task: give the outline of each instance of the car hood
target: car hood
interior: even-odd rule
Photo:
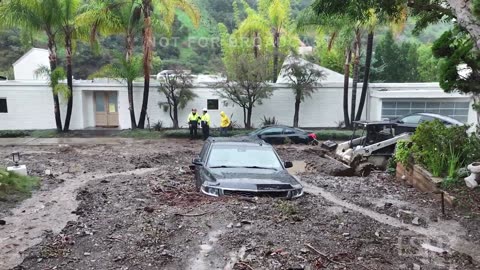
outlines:
[[[296,179],[296,178],[289,174],[286,170],[278,171],[270,169],[260,169],[238,168],[217,168],[209,170],[214,181],[216,182],[208,183],[212,186],[228,189],[255,190],[289,190],[300,184]]]

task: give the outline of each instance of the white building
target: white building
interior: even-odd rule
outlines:
[[[403,115],[414,112],[434,112],[450,116],[467,123],[476,123],[476,113],[471,109],[472,101],[470,96],[444,92],[437,83],[386,83],[382,84],[370,84],[363,115],[363,120],[380,120]],[[92,81],[74,81],[73,102],[73,110],[70,129],[82,129],[94,127],[117,127],[121,129],[130,129],[130,120],[126,84],[110,79],[101,79]],[[52,92],[46,81],[36,80],[16,80],[14,81],[0,81],[0,130],[31,129],[55,129]],[[327,69],[317,66],[326,73],[327,77],[313,96],[301,103],[299,126],[304,127],[337,127],[343,120],[343,75]],[[213,127],[219,127],[220,111],[233,116],[232,120],[243,126],[243,110],[239,106],[220,98],[212,86],[219,78],[213,76],[197,75],[193,90],[198,96],[179,112],[180,125],[186,128],[188,115],[192,107],[200,110],[205,107],[209,109]],[[280,75],[278,83],[271,85],[274,90],[273,96],[254,108],[252,122],[255,127],[260,126],[262,117],[274,117],[282,124],[292,125],[294,110],[294,94],[286,82]],[[158,104],[167,100],[158,90],[158,81],[151,83],[148,113],[151,125],[160,120],[166,126],[171,126],[172,121]],[[140,113],[143,91],[143,82],[134,83],[134,104],[137,121]],[[65,116],[66,106],[64,101],[61,107],[63,120]],[[362,85],[359,83],[357,96],[359,100]]]
[[[44,66],[49,68],[49,54],[48,50],[36,48],[33,48],[30,50],[20,58],[13,64],[14,74],[15,80],[47,80],[49,76],[41,75],[37,75],[36,72],[40,67]]]

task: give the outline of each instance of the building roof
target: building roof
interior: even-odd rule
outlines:
[[[48,50],[46,49],[37,48],[33,48],[31,49],[22,56],[16,61],[11,65],[15,66],[16,65],[23,60],[32,54],[32,53],[37,52],[44,52],[48,53]]]
[[[295,60],[297,60],[301,62],[299,63],[306,64],[311,64],[313,68],[324,72],[325,76],[325,78],[321,80],[324,82],[343,82],[344,80],[344,75],[329,69],[316,64],[310,62],[300,57],[297,57],[289,56],[287,57],[286,57],[279,75],[277,81],[277,83],[289,83],[288,79],[284,77],[285,71],[285,66],[291,63]]]

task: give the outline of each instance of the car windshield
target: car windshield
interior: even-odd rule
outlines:
[[[207,163],[208,167],[240,167],[263,168],[281,169],[282,166],[278,158],[272,148],[263,146],[237,146],[215,145],[212,149]]]

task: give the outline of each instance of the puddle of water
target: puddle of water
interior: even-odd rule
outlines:
[[[331,193],[319,187],[302,182],[305,191],[311,194],[323,197],[325,199],[335,204],[349,209],[387,225],[399,228],[421,235],[439,242],[445,243],[452,249],[470,256],[476,261],[480,263],[480,246],[461,238],[466,235],[465,230],[458,222],[450,220],[451,221],[440,221],[434,224],[430,224],[430,228],[425,228],[403,223],[402,221],[387,215],[378,213],[369,209],[361,207],[355,204],[345,201]]]
[[[212,268],[212,266],[208,261],[207,263],[206,258],[208,258],[210,252],[213,250],[214,246],[218,240],[219,236],[223,233],[223,230],[218,230],[214,231],[211,231],[207,236],[207,243],[199,245],[200,249],[198,255],[194,258],[192,260],[190,264],[186,269],[187,270],[211,270],[209,269],[223,270],[220,268]]]
[[[293,174],[294,175],[305,172],[306,170],[306,165],[305,161],[292,161],[293,165],[293,167],[287,169],[289,173]]]
[[[4,218],[6,225],[0,227],[0,269],[9,269],[14,267],[21,263],[23,259],[21,253],[41,242],[46,231],[50,231],[57,235],[65,227],[67,222],[76,220],[77,216],[71,213],[78,207],[78,202],[76,199],[77,190],[92,180],[96,180],[114,176],[127,175],[141,175],[158,170],[154,168],[147,168],[119,173],[105,174],[86,174],[76,178],[66,178],[62,185],[53,190],[47,191],[41,191],[34,193],[32,197],[24,201],[18,206],[11,211],[13,215]]]

